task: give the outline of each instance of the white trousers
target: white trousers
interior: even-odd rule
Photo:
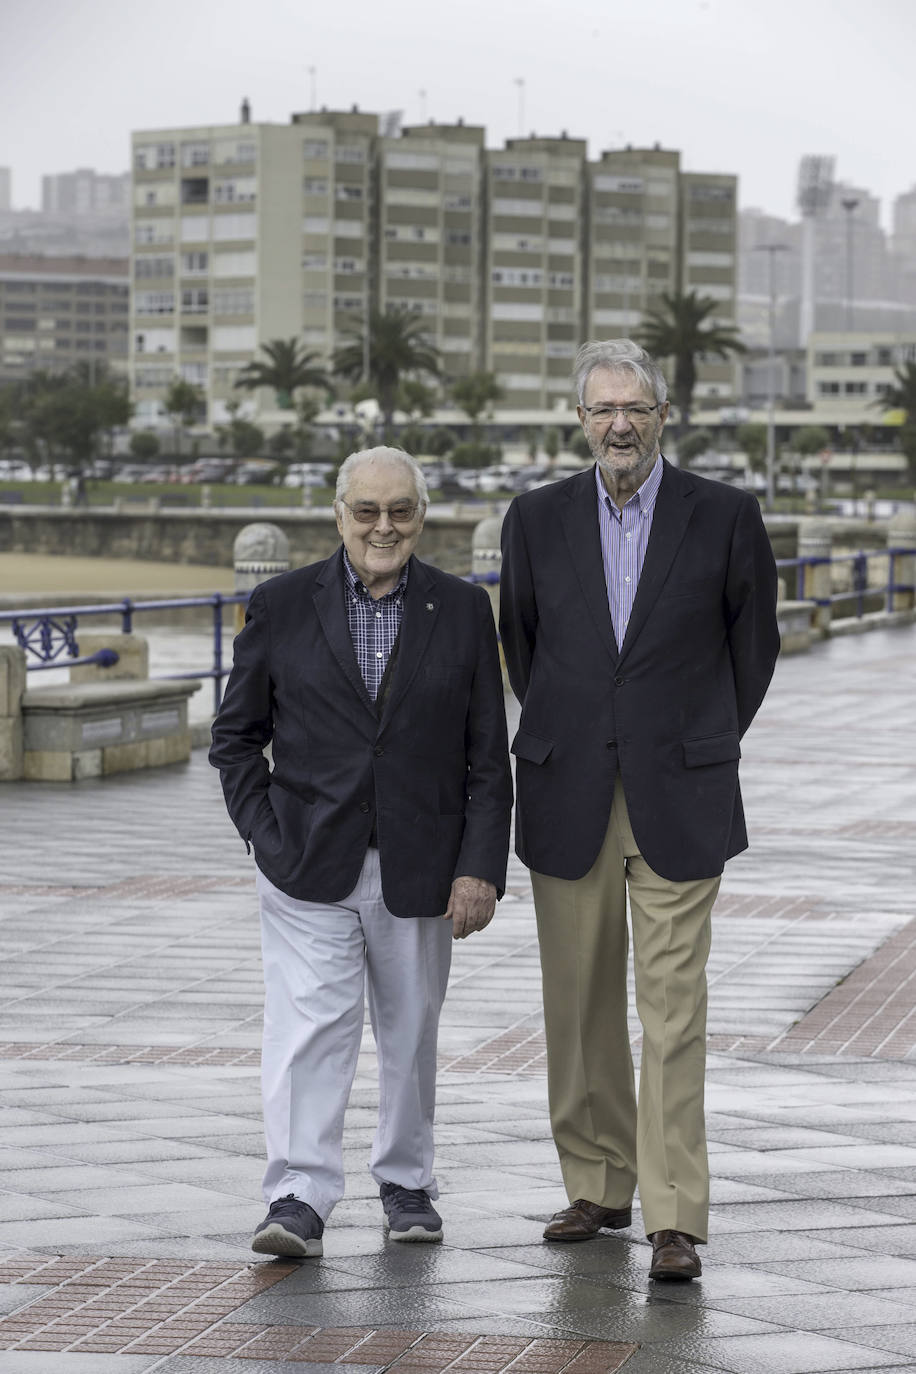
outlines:
[[[355,890],[340,903],[321,904],[287,897],[258,870],[265,997],[262,1055],[262,1088],[267,1160],[262,1189],[267,1203],[292,1193],[326,1219],[344,1193],[343,1124],[361,1042],[366,990],[379,1067],[379,1117],[370,1156],[369,1170],[377,1183],[389,1182],[439,1195],[433,1171],[437,1033],[451,962],[452,924],[443,919],[394,917],[383,903],[377,850],[369,848]]]

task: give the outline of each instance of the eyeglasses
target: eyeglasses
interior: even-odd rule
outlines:
[[[659,410],[659,405],[648,406],[643,404],[616,407],[599,404],[593,407],[582,406],[582,410],[597,423],[611,423],[619,413],[629,422],[638,423],[647,419],[655,411]]]
[[[385,512],[393,523],[410,523],[416,516],[419,508],[418,504],[400,501],[389,507],[381,507],[376,503],[361,502],[354,506],[342,498],[340,503],[347,507],[356,521],[363,524],[373,524],[378,521],[381,514]]]

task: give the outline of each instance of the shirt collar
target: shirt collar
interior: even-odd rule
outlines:
[[[641,485],[625,505],[635,503],[641,515],[648,516],[652,514],[662,479],[664,464],[660,453],[649,474]],[[600,464],[595,464],[595,475],[599,501],[604,500],[610,510],[618,519],[622,516],[620,510],[609,496],[601,477]]]
[[[344,546],[343,551],[343,562],[346,588],[352,595],[366,597],[372,600],[371,595],[355,571]],[[389,598],[395,598],[403,595],[408,581],[409,559],[401,571],[398,581],[393,589],[377,600],[385,600]]]

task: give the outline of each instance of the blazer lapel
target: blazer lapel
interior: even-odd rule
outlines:
[[[318,619],[333,655],[344,675],[368,711],[375,717],[375,709],[361,674],[354,649],[346,613],[343,588],[342,550],[337,552],[326,564],[326,570],[313,593],[313,601]]]
[[[434,581],[422,563],[411,556],[399,641],[398,659],[390,691],[382,711],[381,719],[384,723],[398,707],[416,674],[426,650],[440,611],[441,599],[435,590]]]
[[[667,461],[656,501],[648,544],[633,607],[620,653],[621,661],[643,628],[664,583],[693,512],[694,485],[690,478],[679,469],[673,468]]]
[[[567,489],[567,499],[561,518],[572,561],[587,605],[601,640],[613,661],[617,661],[618,653],[610,613],[599,529],[597,494],[594,468],[590,468],[587,472],[573,479]]]

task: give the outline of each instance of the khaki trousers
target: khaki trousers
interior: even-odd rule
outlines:
[[[707,1240],[709,1186],[704,1109],[706,1014],[706,964],[710,946],[711,914],[721,877],[687,882],[672,882],[657,875],[639,854],[629,822],[621,780],[618,775],[607,836],[594,866],[583,878],[570,881],[531,872],[538,925],[546,1027],[550,1116],[568,1199],[582,1198],[616,1210],[629,1206],[638,1182],[645,1231],[673,1229]],[[637,1010],[643,1030],[638,1108],[627,1021],[627,890],[631,909]]]

